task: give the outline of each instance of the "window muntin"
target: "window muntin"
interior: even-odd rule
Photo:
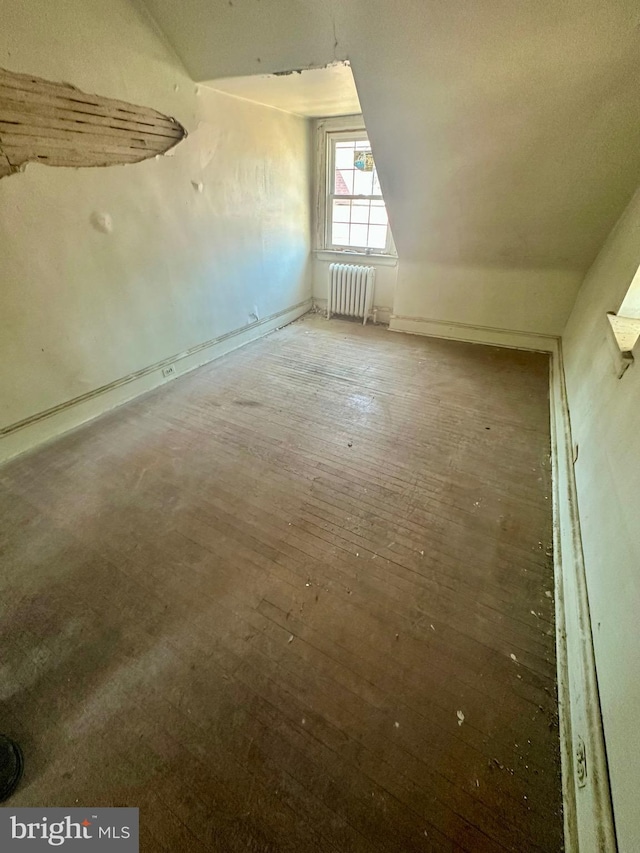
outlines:
[[[326,248],[384,254],[391,252],[391,238],[386,209],[370,144],[365,133],[344,132],[328,134],[327,168],[327,193],[325,243]]]

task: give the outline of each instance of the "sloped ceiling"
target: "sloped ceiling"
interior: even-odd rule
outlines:
[[[264,74],[229,78],[207,81],[206,85],[223,92],[261,104],[271,106],[300,116],[312,118],[322,118],[361,114],[361,108],[351,69],[348,64],[338,63],[323,68],[306,70],[302,72],[289,72],[268,75]]]
[[[337,59],[350,61],[378,166],[400,257],[415,262],[586,270],[640,180],[640,8],[635,0],[531,0],[521,3],[506,0],[214,0],[147,0],[147,5],[196,81],[321,66]]]

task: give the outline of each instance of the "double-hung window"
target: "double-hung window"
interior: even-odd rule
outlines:
[[[327,133],[326,172],[326,191],[324,248],[328,250],[344,250],[375,254],[390,254],[393,250],[386,209],[370,144],[365,130]]]

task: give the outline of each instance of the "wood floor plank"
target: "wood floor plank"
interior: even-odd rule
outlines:
[[[0,469],[0,634],[3,682],[0,728],[23,742],[27,758],[25,780],[11,803],[17,805],[139,805],[144,850],[432,853],[554,853],[563,849],[555,664],[547,356],[409,336],[311,315],[119,409]]]

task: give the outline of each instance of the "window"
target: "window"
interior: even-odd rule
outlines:
[[[365,253],[386,254],[392,253],[392,241],[386,209],[370,144],[365,131],[346,131],[327,134],[326,169],[326,207],[324,243],[324,249],[358,251]]]
[[[637,348],[640,337],[640,268],[638,268],[617,313],[613,312],[608,312],[607,316],[615,343],[615,351],[614,358],[619,379],[627,368],[640,353]]]
[[[640,268],[638,268],[617,313],[609,312],[608,317],[615,339],[621,352],[630,354],[640,338]]]
[[[640,266],[636,272],[618,312],[618,315],[626,317],[631,319],[640,320]]]

